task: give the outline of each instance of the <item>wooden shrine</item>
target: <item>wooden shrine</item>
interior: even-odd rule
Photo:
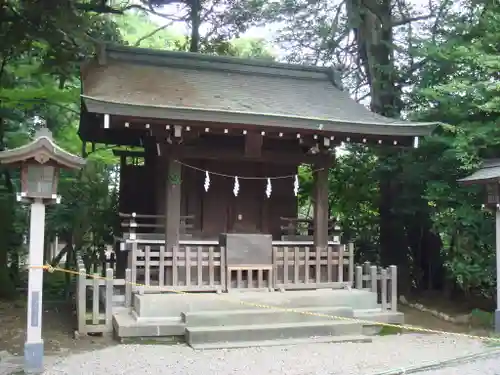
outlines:
[[[274,62],[106,45],[99,47],[97,55],[82,66],[82,110],[79,134],[84,143],[117,145],[115,153],[121,160],[120,185],[120,212],[123,220],[124,232],[121,249],[134,255],[127,260],[135,281],[139,278],[139,269],[144,269],[141,277],[151,279],[148,285],[186,287],[194,283],[204,290],[207,285],[242,285],[240,272],[247,272],[247,287],[268,271],[275,274],[268,277],[266,287],[277,283],[277,272],[283,277],[288,270],[276,271],[277,256],[286,264],[288,256],[283,246],[301,248],[295,259],[307,259],[297,275],[308,279],[316,274],[314,285],[340,282],[346,249],[333,239],[334,220],[330,215],[328,205],[328,171],[335,161],[335,147],[348,142],[391,147],[418,146],[418,137],[427,135],[433,130],[433,123],[415,123],[379,116],[354,101],[343,90],[337,73],[333,68],[285,64]],[[297,205],[298,169],[301,164],[311,164],[314,178],[314,219],[300,232]],[[216,277],[204,270],[192,273],[187,261],[190,255],[201,269],[203,263],[217,266]],[[146,263],[154,252],[156,272],[154,278]],[[335,260],[341,267],[332,271],[331,266]],[[238,275],[235,282],[230,275],[233,268]],[[180,251],[189,251],[180,258],[176,258]],[[320,277],[321,266],[328,276]]]

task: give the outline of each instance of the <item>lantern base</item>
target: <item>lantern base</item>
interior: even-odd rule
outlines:
[[[24,346],[24,372],[28,374],[42,374],[44,371],[43,362],[44,348],[44,344],[43,340],[39,342],[26,342]]]

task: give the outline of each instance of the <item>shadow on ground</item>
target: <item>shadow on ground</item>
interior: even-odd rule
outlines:
[[[118,344],[111,336],[80,336],[77,340],[74,337],[76,317],[70,306],[65,303],[45,303],[43,314],[43,336],[45,344],[45,352],[49,355],[59,355],[94,350]],[[23,355],[23,347],[25,338],[26,316],[25,301],[21,300],[14,302],[6,302],[0,301],[0,352],[5,351],[13,355]],[[488,330],[467,325],[458,325],[441,320],[428,313],[423,312],[404,306],[398,307],[405,315],[406,324],[423,327],[430,329],[449,332],[464,333],[485,336],[491,334]],[[408,330],[403,332],[410,333]]]
[[[99,337],[83,336],[74,340],[76,318],[71,308],[67,303],[58,302],[56,303],[48,303],[44,305],[42,324],[42,332],[45,345],[45,353],[51,355],[59,355],[66,352],[72,353],[97,349],[116,344],[110,336]],[[14,301],[0,301],[0,351],[6,351],[13,355],[23,355],[23,349],[25,338],[26,319],[27,314],[24,300]]]

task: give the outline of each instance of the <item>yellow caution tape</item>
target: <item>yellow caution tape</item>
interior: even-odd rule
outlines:
[[[449,336],[461,337],[492,342],[500,342],[500,337],[493,337],[474,335],[462,333],[450,332],[439,330],[429,329],[410,325],[386,323],[374,321],[325,314],[305,311],[258,303],[243,301],[220,294],[213,293],[212,295],[217,298],[247,306],[295,313],[309,316],[313,316],[325,318],[333,320],[338,320],[347,321],[355,323],[400,329],[416,332],[438,334]],[[75,275],[84,275],[91,278],[103,280],[107,280],[108,278],[102,276],[90,274],[83,274],[77,271],[57,267],[53,267],[48,264],[41,266],[34,266],[31,268],[42,268],[50,272],[58,271]],[[166,290],[169,292],[188,295],[198,295],[197,293],[174,290]],[[145,284],[126,282],[128,284],[140,287],[146,286]]]

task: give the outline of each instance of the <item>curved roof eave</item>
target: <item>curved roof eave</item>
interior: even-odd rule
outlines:
[[[10,164],[21,163],[33,157],[40,152],[44,152],[48,153],[51,159],[63,167],[70,169],[78,169],[84,166],[86,163],[85,159],[81,158],[66,151],[53,142],[48,136],[42,136],[27,144],[17,148],[0,152],[0,164]]]
[[[186,107],[178,107],[163,105],[146,105],[135,103],[126,103],[110,100],[105,100],[85,95],[82,96],[89,112],[114,115],[163,119],[170,120],[201,121],[251,125],[281,127],[285,128],[337,133],[356,133],[362,135],[400,136],[423,136],[430,135],[435,128],[441,122],[411,122],[389,119],[385,122],[375,122],[347,121],[340,119],[328,118],[306,117],[278,114],[248,112],[229,110],[209,109]]]

